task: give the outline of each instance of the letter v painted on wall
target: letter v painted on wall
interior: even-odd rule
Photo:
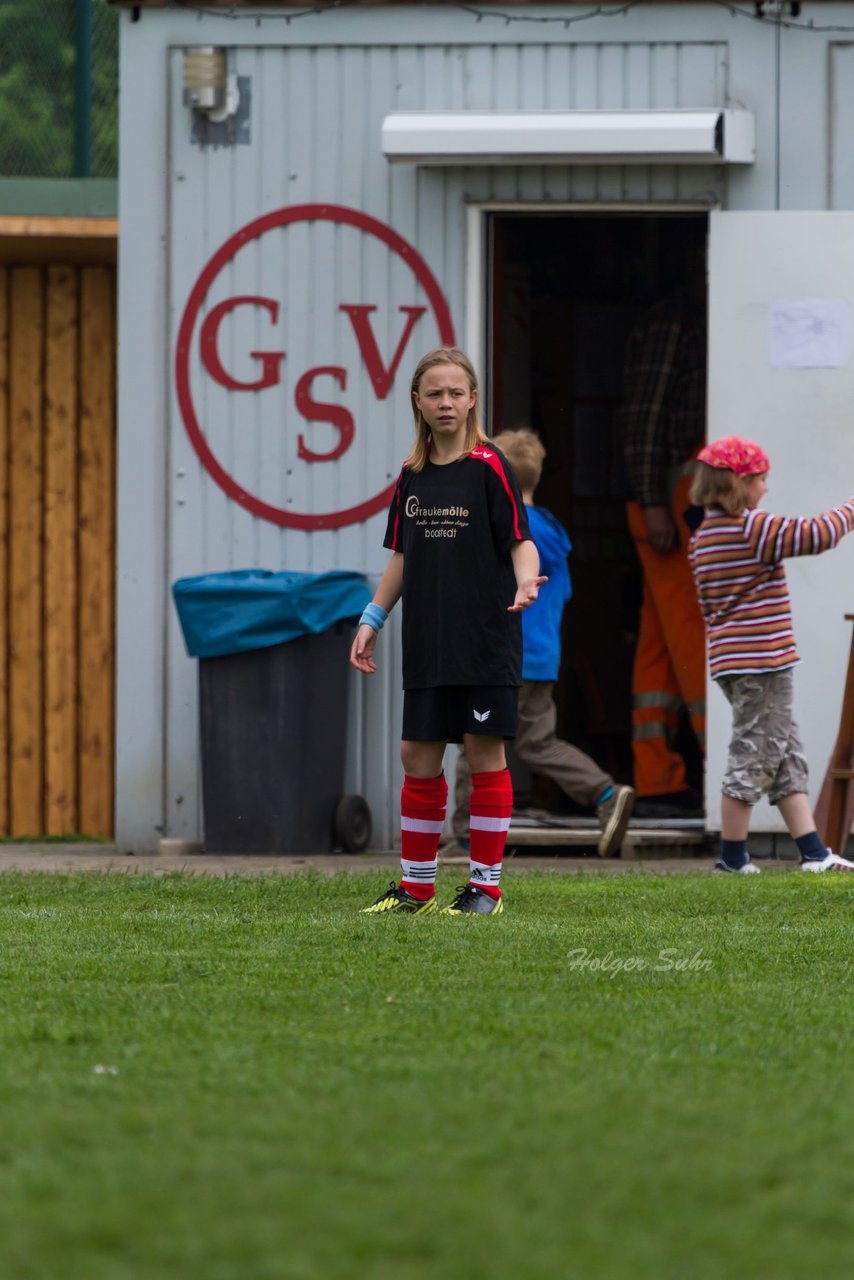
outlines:
[[[386,369],[371,324],[370,313],[377,310],[377,306],[341,304],[338,308],[349,316],[365,366],[370,376],[377,399],[384,400],[388,395],[394,382],[395,376],[415,325],[428,308],[422,306],[401,306],[397,309],[407,317],[405,328],[389,364]]]

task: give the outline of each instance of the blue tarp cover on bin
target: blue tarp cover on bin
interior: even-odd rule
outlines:
[[[173,594],[188,652],[192,657],[207,658],[269,647],[307,635],[323,633],[339,620],[357,620],[371,596],[365,575],[349,571],[332,571],[321,574],[250,569],[209,574],[177,580],[173,585]]]

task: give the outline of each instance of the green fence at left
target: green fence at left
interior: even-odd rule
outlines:
[[[116,178],[118,170],[118,12],[105,0],[0,0],[0,178]]]

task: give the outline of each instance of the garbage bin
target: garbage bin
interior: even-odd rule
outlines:
[[[367,847],[372,827],[368,806],[362,797],[344,794],[347,706],[348,656],[354,624],[371,596],[364,575],[342,571],[318,574],[246,570],[177,580],[172,589],[188,652],[198,658],[204,848],[211,853],[324,853],[337,847],[356,852]]]

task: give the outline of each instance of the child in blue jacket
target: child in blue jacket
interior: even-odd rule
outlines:
[[[635,793],[630,786],[618,784],[581,750],[556,736],[556,709],[553,692],[560,665],[562,615],[572,592],[567,560],[571,545],[567,533],[552,512],[533,504],[533,495],[541,477],[545,449],[537,435],[528,428],[501,431],[492,441],[510,463],[522,493],[531,536],[539,552],[541,573],[548,579],[540,588],[538,598],[522,616],[523,646],[523,681],[519,696],[515,754],[532,771],[552,778],[575,803],[595,808],[601,831],[596,852],[603,857],[618,855],[631,814]],[[458,841],[465,842],[467,835],[466,822],[469,768],[461,751],[457,764],[456,805],[452,828]]]

